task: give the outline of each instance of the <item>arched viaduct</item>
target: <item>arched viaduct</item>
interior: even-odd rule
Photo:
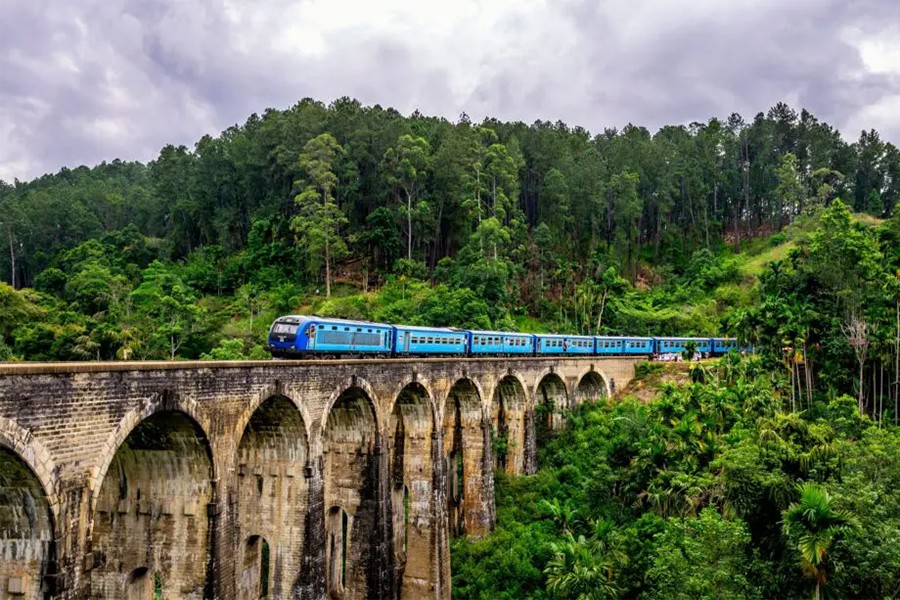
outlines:
[[[635,359],[569,358],[565,359],[527,358],[303,361],[26,364],[0,364],[0,596],[18,598],[169,598],[346,598],[450,598],[449,537],[457,535],[483,535],[494,526],[494,472],[529,473],[536,471],[536,448],[543,431],[561,426],[565,408],[606,395],[631,381]]]

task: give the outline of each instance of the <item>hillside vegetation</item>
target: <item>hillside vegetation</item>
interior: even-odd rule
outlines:
[[[645,404],[631,398],[585,406],[568,415],[568,427],[539,451],[540,470],[533,476],[509,478],[497,475],[497,529],[481,540],[455,539],[452,546],[453,597],[476,599],[561,598],[565,599],[646,598],[789,598],[816,597],[851,598],[896,598],[900,592],[900,428],[860,416],[854,398],[840,395],[799,412],[785,412],[783,396],[759,358],[743,359],[735,355],[694,367],[687,384],[660,383],[657,398]]]
[[[261,356],[265,329],[276,314],[301,311],[425,324],[650,335],[735,333],[732,316],[757,301],[752,280],[765,272],[768,261],[783,259],[824,207],[840,196],[858,213],[890,218],[900,196],[900,152],[870,130],[848,145],[832,127],[781,103],[748,121],[739,115],[650,132],[638,125],[594,134],[562,123],[471,122],[464,114],[456,123],[415,113],[407,118],[394,111],[344,98],[327,105],[307,99],[286,110],[269,110],[215,136],[205,136],[192,148],[166,146],[150,164],[117,162],[65,170],[27,182],[0,183],[1,278],[7,281],[0,324],[0,357],[27,360],[230,357]]]

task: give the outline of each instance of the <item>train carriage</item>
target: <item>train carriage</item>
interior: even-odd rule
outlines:
[[[524,355],[534,355],[534,335],[530,334],[492,331],[470,330],[469,352],[474,355],[483,354]]]
[[[398,325],[394,326],[395,334],[395,341],[393,349],[393,353],[398,356],[409,355],[465,355],[467,350],[467,332],[450,328],[437,328],[414,326]]]
[[[717,355],[726,353],[732,350],[740,350],[737,340],[734,338],[712,338],[712,353]]]
[[[392,326],[362,321],[313,317],[301,315],[290,315],[276,319],[269,332],[268,348],[274,356],[282,357],[310,355],[353,354],[365,354],[388,355],[391,351],[394,330]]]
[[[612,336],[595,336],[597,355],[646,355],[648,356],[653,354],[653,338]]]
[[[536,341],[536,351],[537,355],[554,354],[581,355],[592,355],[596,353],[595,339],[589,336],[546,334],[535,335]]]
[[[711,338],[681,337],[658,337],[654,339],[655,350],[656,354],[678,354],[684,351],[688,343],[693,342],[696,346],[696,352],[703,354],[710,354],[712,351],[712,343]]]

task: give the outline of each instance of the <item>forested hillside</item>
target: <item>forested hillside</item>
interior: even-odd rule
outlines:
[[[842,332],[848,314],[878,306],[881,313],[868,316],[873,346],[864,363],[890,366],[893,295],[876,294],[895,273],[885,259],[897,237],[895,207],[900,196],[900,151],[869,130],[851,145],[811,114],[780,104],[748,121],[738,115],[651,132],[635,126],[595,134],[559,123],[456,122],[370,106],[345,98],[328,105],[306,99],[286,111],[270,110],[214,137],[205,136],[192,148],[166,146],[149,165],[116,161],[0,186],[0,275],[6,282],[0,320],[0,356],[28,360],[263,356],[264,331],[275,314],[296,311],[427,324],[660,335],[732,333],[756,341],[826,352],[856,365]],[[850,248],[841,267],[855,268],[858,251],[870,249],[866,270],[856,281],[831,268],[829,248],[809,244],[825,206],[836,206],[838,197],[857,214],[853,226],[842,212],[831,232],[838,244],[849,226],[863,248]],[[826,333],[807,323],[803,307],[823,300],[841,308]],[[830,286],[830,300],[803,293],[802,285],[819,277]],[[812,254],[810,271],[793,271],[789,254]],[[823,349],[821,335],[843,340]],[[776,299],[759,306],[760,290]],[[766,264],[780,258],[777,272]]]

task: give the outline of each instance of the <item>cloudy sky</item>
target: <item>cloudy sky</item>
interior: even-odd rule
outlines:
[[[863,128],[877,128],[887,140],[900,144],[900,0],[189,0],[0,0],[0,178],[9,181],[110,159],[151,160],[166,143],[191,145],[204,133],[214,134],[268,107],[286,108],[307,95],[327,102],[345,94],[369,103],[455,118],[463,111],[476,120],[492,115],[505,120],[560,120],[596,131],[633,122],[652,128],[741,112],[747,118],[781,100],[808,108],[853,140]]]

